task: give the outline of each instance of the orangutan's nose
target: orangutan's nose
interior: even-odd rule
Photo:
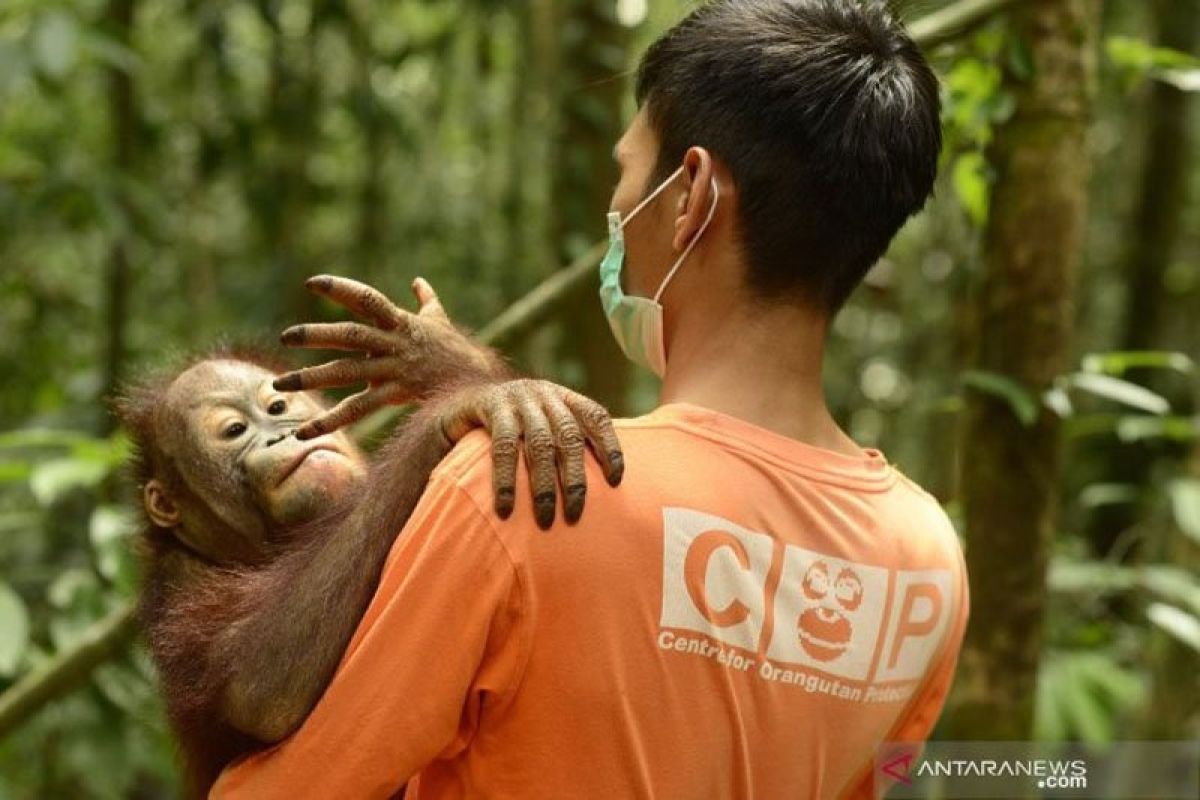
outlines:
[[[282,441],[292,435],[295,431],[295,429],[282,433],[275,437],[268,440],[266,446],[270,447]]]

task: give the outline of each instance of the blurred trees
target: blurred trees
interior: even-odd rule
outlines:
[[[120,380],[172,349],[201,347],[222,336],[272,339],[290,321],[339,313],[303,292],[302,278],[324,270],[365,278],[403,301],[413,275],[428,276],[455,317],[476,329],[602,237],[613,175],[609,149],[632,112],[629,73],[642,49],[689,5],[681,0],[534,0],[510,4],[481,0],[229,0],[8,0],[0,6],[0,579],[0,691],[77,647],[135,593],[131,514],[118,473],[128,445],[110,430],[103,400]],[[833,412],[853,437],[887,457],[941,499],[972,544],[974,645],[962,673],[967,696],[995,687],[978,676],[1022,670],[991,712],[1042,738],[1105,741],[1136,721],[1147,735],[1196,738],[1200,723],[1195,686],[1200,646],[1200,433],[1196,342],[1200,341],[1200,165],[1191,157],[1200,77],[1195,4],[1173,0],[1104,2],[1097,47],[1081,44],[1078,29],[1024,24],[1053,6],[1101,13],[1093,0],[1037,2],[1033,9],[998,17],[929,51],[943,82],[945,146],[936,200],[905,229],[833,325],[825,380]],[[146,654],[137,647],[122,650],[0,742],[0,796],[158,797],[174,793],[174,763]],[[656,384],[617,356],[591,283],[565,300],[552,321],[506,344],[521,364],[590,392],[629,415],[652,406]],[[1060,37],[1069,64],[1097,59],[1093,112],[1037,128],[1027,117],[1030,102],[1075,102],[1083,87],[1047,64],[1048,37]],[[984,723],[951,707],[943,731],[976,737]],[[899,3],[913,17],[947,5],[941,0]],[[1015,636],[1013,649],[992,646],[988,632]],[[1087,210],[1079,188],[1090,164]]]

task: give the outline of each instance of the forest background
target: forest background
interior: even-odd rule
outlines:
[[[152,668],[128,610],[137,585],[130,492],[121,469],[129,447],[105,406],[120,383],[173,351],[202,348],[222,337],[273,339],[289,323],[340,315],[304,291],[303,278],[323,271],[359,277],[407,304],[411,277],[431,279],[454,318],[500,345],[524,369],[586,391],[623,416],[651,409],[657,385],[619,357],[599,309],[594,271],[615,173],[609,150],[633,112],[631,71],[645,46],[691,7],[677,0],[3,0],[0,20],[0,797],[175,797],[179,779]],[[1200,108],[1200,4],[1191,0],[918,0],[894,3],[929,53],[943,84],[945,146],[936,198],[904,230],[834,323],[825,374],[832,413],[860,445],[874,446],[943,502],[962,535],[972,576],[972,621],[956,687],[936,735],[943,738],[1103,741],[1200,738],[1200,372],[1200,166],[1195,129]]]

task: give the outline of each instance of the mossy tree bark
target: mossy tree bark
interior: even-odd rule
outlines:
[[[989,159],[995,170],[985,242],[983,276],[974,301],[976,320],[973,367],[999,374],[1025,385],[1036,399],[1067,365],[1072,325],[1072,299],[1085,219],[1088,167],[1086,137],[1095,62],[1097,4],[1089,0],[1041,0],[1012,7],[1012,34],[1030,59],[1019,75],[1020,58],[1006,66],[1005,85],[1017,101],[1014,116],[997,129]],[[1042,405],[1035,423],[1026,427],[1003,398],[968,388],[964,406],[961,481],[972,592],[972,615],[961,660],[951,728],[956,739],[1025,739],[1030,737],[1045,599],[1045,573],[1057,519],[1060,437],[1057,417]]]

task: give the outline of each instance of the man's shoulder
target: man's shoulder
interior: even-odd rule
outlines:
[[[490,486],[491,470],[491,435],[485,428],[476,428],[460,439],[433,471],[433,477],[438,477],[465,487],[482,481]],[[629,418],[614,418],[613,423],[623,450],[638,449],[665,435],[679,434],[674,426],[655,418],[652,413],[641,417]],[[589,469],[598,465],[590,453],[587,461]],[[521,470],[525,469],[523,447],[519,452]]]
[[[491,444],[491,438],[486,429],[476,428],[459,440],[432,472],[431,478],[439,478],[461,485],[463,479],[471,473],[487,467]]]

